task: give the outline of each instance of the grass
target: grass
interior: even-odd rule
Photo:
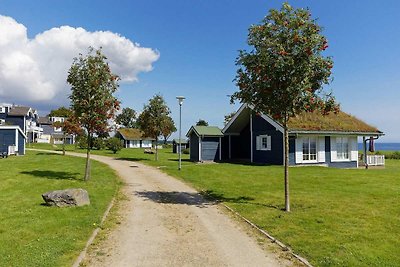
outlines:
[[[28,151],[27,155],[18,157],[10,157],[6,159],[0,159],[0,210],[0,266],[70,266],[84,247],[93,230],[99,225],[102,216],[119,185],[117,175],[105,165],[97,162],[93,162],[92,169],[92,179],[87,182],[83,181],[85,163],[83,158],[67,157],[48,153]],[[44,206],[41,194],[51,190],[74,188],[85,188],[89,193],[91,205],[82,207],[60,208]]]
[[[177,171],[177,155],[167,150],[160,150],[160,161],[154,162],[154,155],[145,155],[141,149],[124,149],[115,156],[118,158],[137,161],[154,166],[159,166],[164,172],[188,182],[208,196],[223,202],[289,246],[297,253],[308,259],[314,266],[397,266],[400,261],[400,180],[398,176],[400,172],[400,160],[386,160],[386,169],[339,169],[319,167],[302,167],[290,169],[290,180],[292,213],[284,212],[283,166],[261,166],[224,163],[216,164],[195,164],[188,161],[188,155],[184,155],[182,170]],[[114,156],[110,151],[93,151],[99,154]]]

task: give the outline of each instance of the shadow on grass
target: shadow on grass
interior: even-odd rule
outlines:
[[[202,194],[198,193],[179,192],[175,191],[171,192],[159,191],[144,191],[142,192],[135,192],[136,195],[145,199],[153,201],[157,203],[167,204],[171,204],[190,205],[201,207],[205,207],[207,205],[212,205],[216,203],[215,201],[208,199],[204,198]]]
[[[59,156],[63,154],[60,154],[52,152],[39,152],[37,153],[36,154],[36,155],[41,156]]]
[[[168,161],[173,161],[177,162],[180,160],[178,159],[169,158]],[[191,162],[191,160],[189,159],[181,159],[182,162]]]
[[[114,159],[118,160],[131,161],[148,161],[151,159],[146,158],[142,158],[128,157],[119,157]]]
[[[62,180],[82,180],[80,177],[80,173],[68,172],[59,171],[55,171],[43,170],[44,171],[39,170],[36,170],[32,171],[24,171],[19,173],[24,174],[35,176],[41,178],[51,179]]]
[[[262,206],[268,208],[280,210],[285,210],[283,209],[285,208],[274,205],[262,203],[253,202],[254,198],[245,196],[235,197],[234,198],[230,197],[226,197],[222,194],[216,193],[214,191],[210,190],[206,190],[201,192],[205,199],[211,200],[215,202],[222,202],[240,204],[245,204],[258,206]]]

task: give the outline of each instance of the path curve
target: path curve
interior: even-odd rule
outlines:
[[[123,211],[121,224],[117,227],[107,236],[107,240],[101,243],[99,248],[101,257],[89,257],[87,262],[88,266],[290,266],[294,263],[280,257],[275,253],[262,248],[253,237],[246,233],[246,227],[233,219],[217,205],[207,202],[193,188],[153,167],[130,161],[116,159],[104,156],[92,155],[92,159],[105,163],[115,170],[125,183],[123,190],[129,200],[123,202]],[[68,152],[68,155],[84,157],[87,155]]]

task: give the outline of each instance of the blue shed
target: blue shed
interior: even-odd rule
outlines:
[[[0,153],[7,153],[7,155],[23,155],[25,154],[25,150],[26,136],[23,132],[19,126],[0,126]]]
[[[189,130],[186,136],[189,138],[190,148],[190,160],[195,162],[210,161],[217,161],[221,160],[221,142],[223,135],[221,131],[218,127],[214,126],[192,126]]]

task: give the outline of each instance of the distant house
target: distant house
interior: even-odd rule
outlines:
[[[322,115],[314,111],[314,113],[304,113],[289,120],[289,164],[293,166],[300,165],[319,165],[342,168],[359,167],[358,144],[358,137],[362,137],[365,145],[367,138],[377,139],[384,134],[376,128],[344,112],[336,114]],[[284,160],[283,126],[268,115],[254,112],[251,106],[243,104],[222,131],[224,135],[222,147],[222,159],[227,160],[241,160],[258,163],[282,165]]]
[[[154,141],[155,143],[155,138],[146,137],[143,132],[138,129],[132,128],[122,128],[117,130],[116,137],[120,138],[124,143],[124,147],[127,148],[152,148],[153,144]]]
[[[1,125],[0,128],[0,152],[1,154],[5,153],[8,155],[23,155],[25,154],[25,150],[26,136],[23,132],[19,126],[15,126]]]
[[[223,134],[219,128],[215,126],[192,126],[189,130],[186,136],[189,138],[190,146],[190,160],[195,162],[210,161],[216,161],[221,160],[221,145]]]
[[[179,153],[179,145],[181,145],[181,149],[183,149],[181,150],[189,148],[189,141],[186,139],[173,139],[172,143],[173,149],[173,153]]]
[[[0,107],[0,124],[5,125],[15,125],[20,127],[20,128],[27,137],[27,142],[35,142],[39,138],[43,131],[43,129],[38,126],[38,121],[39,117],[36,110],[29,107],[12,105],[10,104],[2,104]]]
[[[63,144],[64,140],[64,134],[61,127],[54,127],[53,123],[58,122],[64,122],[65,118],[63,117],[41,117],[37,120],[39,125],[43,130],[43,131],[41,135],[36,141],[39,143],[61,144]],[[73,144],[75,141],[75,136],[73,135],[66,135],[65,138],[65,143],[68,144]]]

